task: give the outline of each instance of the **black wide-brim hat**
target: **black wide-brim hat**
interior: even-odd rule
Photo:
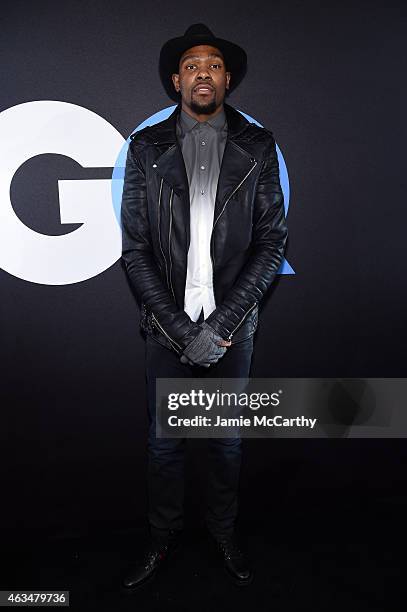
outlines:
[[[231,74],[229,89],[229,94],[238,86],[246,74],[247,68],[247,56],[245,51],[238,45],[229,41],[216,37],[206,25],[199,23],[190,26],[185,32],[183,36],[171,39],[164,44],[160,51],[159,66],[160,77],[163,85],[169,97],[176,102],[180,102],[180,93],[176,91],[172,79],[172,73],[179,74],[179,61],[183,53],[190,48],[199,45],[210,45],[220,50],[224,58],[226,68]]]

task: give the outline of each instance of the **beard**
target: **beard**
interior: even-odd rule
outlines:
[[[193,112],[197,114],[211,114],[215,112],[217,108],[216,101],[216,95],[214,95],[211,101],[205,101],[199,102],[194,100],[191,95],[191,100],[190,107]]]

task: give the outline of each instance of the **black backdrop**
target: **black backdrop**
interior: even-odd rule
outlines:
[[[406,207],[404,92],[406,64],[404,51],[405,13],[402,3],[293,1],[207,2],[117,1],[2,2],[1,35],[0,111],[30,100],[60,100],[83,106],[106,118],[126,139],[137,124],[170,104],[158,78],[157,59],[163,41],[183,33],[189,24],[203,20],[217,35],[236,41],[248,51],[248,75],[228,101],[273,131],[287,164],[290,180],[289,243],[286,255],[296,274],[281,277],[263,305],[252,370],[252,376],[402,377],[406,375],[405,345],[406,275],[405,239]],[[130,527],[145,514],[145,443],[147,427],[143,365],[144,343],[138,329],[138,310],[119,260],[102,274],[74,285],[50,286],[23,281],[0,269],[2,511],[1,527],[10,534],[39,532],[61,535]],[[331,493],[339,499],[402,499],[404,474],[399,464],[406,455],[404,440],[246,440],[246,461],[242,476],[242,510],[245,517],[256,503],[275,513],[281,504],[310,503]],[[52,155],[20,169],[13,207],[43,233],[58,233],[56,185],[59,171],[69,178],[87,178],[65,159],[57,169]],[[201,509],[199,442],[190,449],[190,518]]]

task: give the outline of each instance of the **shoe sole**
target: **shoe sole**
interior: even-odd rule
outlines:
[[[140,582],[136,585],[132,587],[127,587],[122,584],[120,586],[120,592],[127,595],[130,595],[142,589],[149,584],[153,582],[156,577],[157,572],[154,572],[154,573]]]
[[[253,582],[254,575],[252,572],[249,578],[245,580],[240,580],[233,576],[229,570],[225,567],[224,566],[224,570],[228,577],[233,583],[235,585],[239,587],[243,587],[248,586]]]

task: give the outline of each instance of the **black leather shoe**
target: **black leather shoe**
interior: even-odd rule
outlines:
[[[216,539],[217,550],[221,557],[225,568],[235,584],[239,586],[245,586],[251,583],[253,579],[253,572],[246,556],[240,549],[237,543],[236,535],[232,535],[232,536],[219,539]]]
[[[152,579],[153,579],[159,569],[177,549],[179,544],[179,532],[171,530],[169,536],[164,540],[159,541],[151,539],[149,544],[140,563],[129,571],[122,581],[122,589],[127,592],[131,592]]]

